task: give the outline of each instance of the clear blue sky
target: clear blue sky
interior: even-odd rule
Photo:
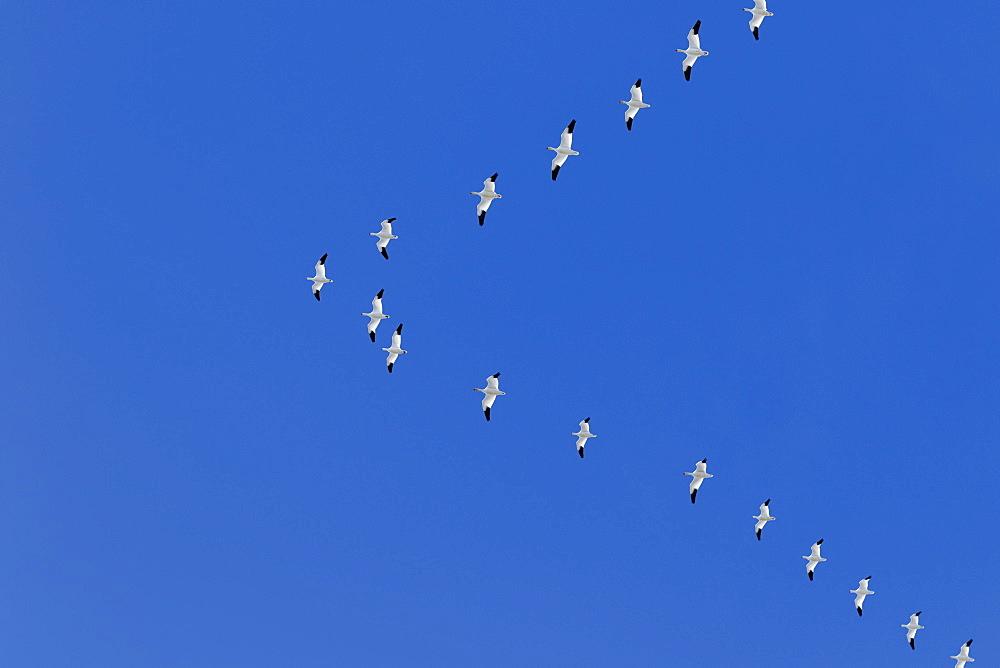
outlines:
[[[536,3],[6,2],[0,10],[0,126],[2,130],[0,394],[0,655],[7,666],[711,666],[826,667],[945,666],[968,638],[983,667],[1000,663],[997,474],[1000,464],[997,87],[996,2],[866,2],[850,8],[774,0],[755,43],[741,2]],[[578,151],[552,184],[547,150],[574,117]],[[676,49],[698,18],[706,51],[685,83]],[[496,170],[501,195],[480,229],[471,191]],[[618,102],[641,75],[647,103],[627,133]],[[370,344],[361,314],[383,287],[389,321]],[[504,391],[486,424],[474,388],[500,370]],[[713,474],[692,507],[683,473],[706,456]],[[408,352],[387,375],[381,348],[399,322]],[[304,279],[325,251],[331,283],[317,304]],[[388,263],[368,235],[386,217],[397,217]],[[587,415],[597,435],[580,461],[570,434]],[[810,584],[801,557],[821,537],[827,559]],[[776,518],[758,544],[751,517],[766,497]],[[873,591],[859,620],[848,591],[868,574]],[[911,652],[899,627],[918,609],[925,627]]]

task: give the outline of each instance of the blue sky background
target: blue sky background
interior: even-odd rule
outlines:
[[[6,666],[281,666],[944,666],[970,636],[980,666],[1000,658],[998,554],[998,176],[997,4],[870,1],[851,9],[775,0],[755,43],[740,2],[577,3],[79,2],[5,3],[0,11],[0,163],[3,447],[0,451],[0,653]],[[547,147],[574,117],[578,151],[552,184]],[[684,83],[677,49],[697,18],[708,55]],[[496,170],[501,195],[480,229],[471,191]],[[499,370],[504,391],[487,425],[472,389]],[[647,103],[628,134],[618,102],[641,75]],[[388,320],[370,344],[361,314],[382,287]],[[683,473],[705,456],[712,474],[692,507]],[[317,304],[304,279],[325,251],[331,283]],[[380,348],[403,322],[405,354],[390,377]],[[396,216],[388,263],[366,234]],[[827,559],[810,584],[801,557],[821,537]],[[596,434],[581,462],[570,434],[587,415]],[[848,591],[868,574],[874,592],[859,620]],[[758,544],[751,517],[766,497],[776,518]],[[899,627],[917,609],[925,626],[911,652]]]

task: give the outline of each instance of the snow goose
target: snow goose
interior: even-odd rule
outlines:
[[[693,478],[689,486],[691,501],[694,505],[696,501],[696,495],[704,479],[715,476],[707,473],[707,458],[696,463],[696,468],[694,472],[685,472],[684,475],[689,475]]]
[[[381,230],[376,233],[369,233],[369,235],[378,237],[377,248],[385,259],[389,259],[387,251],[387,246],[390,240],[399,238],[397,236],[392,234],[392,221],[396,220],[396,218],[390,218],[381,222]]]
[[[820,556],[823,539],[820,539],[811,546],[811,555],[801,557],[808,560],[806,568],[808,577],[811,582],[814,578],[814,571],[818,563],[827,560]]]
[[[502,195],[496,193],[495,188],[495,182],[499,173],[495,173],[483,182],[484,186],[483,190],[479,192],[470,192],[470,194],[477,195],[481,198],[477,206],[477,210],[479,225],[483,226],[487,212],[493,199],[502,198]]]
[[[312,288],[312,292],[317,300],[320,301],[320,291],[324,284],[333,281],[327,278],[325,272],[325,262],[329,254],[324,254],[315,265],[315,275],[306,279],[313,282]]]
[[[919,616],[923,613],[919,611],[910,616],[908,624],[902,625],[900,626],[907,629],[906,637],[911,648],[911,649],[915,649],[915,636],[917,631],[926,627],[919,625]]]
[[[393,367],[398,355],[407,353],[407,351],[400,348],[401,338],[402,324],[400,324],[393,333],[391,345],[389,348],[382,348],[382,350],[389,353],[386,359],[387,367],[389,373],[392,373]]]
[[[546,147],[546,150],[551,150],[557,152],[551,163],[551,172],[552,180],[556,181],[560,169],[570,155],[578,155],[580,153],[571,149],[575,124],[574,118],[564,130],[561,135],[561,141],[558,148],[550,147]]]
[[[628,105],[625,115],[625,121],[627,130],[631,131],[633,120],[639,109],[652,106],[643,102],[641,86],[642,79],[640,77],[630,89],[631,97],[630,101],[619,101],[620,103]]]
[[[757,516],[753,516],[754,519],[758,520],[755,526],[756,535],[758,540],[761,540],[761,536],[762,530],[768,521],[771,521],[777,519],[769,514],[769,504],[772,499],[767,499],[764,503],[759,506],[760,514]]]
[[[579,423],[579,431],[571,434],[578,437],[576,444],[576,448],[581,459],[584,457],[584,449],[587,439],[595,437],[597,435],[592,434],[589,429],[589,424],[590,416]]]
[[[474,391],[485,393],[482,402],[482,407],[487,421],[490,421],[491,415],[491,408],[497,396],[506,394],[498,389],[498,379],[500,374],[499,372],[487,378],[487,387],[484,389],[474,388]]]
[[[691,71],[695,62],[698,57],[709,55],[709,52],[702,50],[700,46],[700,42],[699,31],[701,22],[699,19],[689,32],[687,37],[689,45],[687,49],[675,49],[675,51],[686,54],[686,57],[682,63],[683,72],[686,80],[690,81]]]
[[[369,313],[362,313],[361,315],[366,316],[370,318],[367,328],[371,341],[375,343],[376,330],[382,319],[391,317],[384,314],[382,310],[382,299],[384,291],[382,288],[372,300],[372,311]]]
[[[973,641],[971,638],[969,641],[962,646],[959,655],[949,657],[956,660],[955,668],[963,668],[967,662],[973,662],[976,660],[969,656],[969,650]]]
[[[765,16],[773,16],[773,13],[766,10],[766,0],[754,0],[755,5],[753,9],[744,8],[743,11],[751,12],[753,15],[749,23],[749,25],[755,40],[759,40],[758,30]]]
[[[863,603],[867,595],[873,594],[875,591],[869,590],[867,586],[871,578],[871,575],[859,581],[858,589],[850,590],[850,593],[856,593],[855,606],[859,616],[863,616]]]

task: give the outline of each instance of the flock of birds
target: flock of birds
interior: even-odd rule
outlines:
[[[555,152],[551,165],[551,179],[555,182],[562,167],[570,156],[580,155],[571,148],[576,121],[572,120],[562,132],[559,146],[545,148]],[[688,49],[675,49],[686,56],[681,65],[685,79],[690,81],[692,69],[698,58],[710,53],[701,49],[700,32],[701,20],[695,22],[687,35]],[[484,225],[487,212],[494,200],[503,197],[495,191],[498,172],[483,181],[483,190],[469,192],[481,198],[476,208],[479,225]],[[486,388],[473,388],[483,394],[481,405],[486,420],[490,421],[492,407],[497,397],[505,394],[499,387],[500,372],[486,378]],[[638,110],[652,106],[643,102],[640,78],[631,86],[631,99],[618,101],[627,105],[624,122],[630,132]],[[383,312],[382,302],[384,290],[380,290],[373,299],[371,312],[360,314],[369,318],[367,329],[371,342],[376,342],[376,331],[381,321],[390,317]],[[695,471],[683,473],[691,478],[689,490],[692,505],[696,502],[698,492],[705,480],[714,476],[707,472],[707,458],[695,463]],[[398,238],[392,230],[393,217],[380,222],[380,231],[368,234],[377,237],[376,248],[385,259],[389,259],[387,248],[390,241]],[[766,0],[754,0],[755,7],[743,9],[753,15],[748,25],[755,39],[759,41],[759,29],[765,17],[774,15],[766,9]],[[408,352],[401,348],[402,323],[392,333],[390,347],[380,349],[387,352],[386,362],[387,370],[391,373],[399,355]],[[315,265],[315,275],[307,278],[312,284],[312,294],[319,302],[322,286],[333,281],[326,277],[325,263],[328,255],[324,254]],[[811,545],[810,555],[805,555],[807,577],[813,582],[816,565],[827,560],[820,555],[823,542],[821,538]],[[571,433],[577,437],[576,447],[579,457],[583,458],[587,441],[597,436],[590,431],[590,416],[579,422],[579,431]],[[863,605],[866,597],[876,593],[868,588],[871,575],[860,580],[857,588],[849,591],[855,595],[854,606],[859,616],[863,616]],[[759,506],[759,514],[754,516],[757,541],[761,540],[763,528],[776,518],[769,513],[770,498]],[[908,623],[899,625],[906,630],[906,639],[911,649],[915,649],[916,631],[926,628],[918,623],[922,610],[910,615]],[[958,654],[949,657],[956,660],[955,668],[963,668],[967,662],[974,662],[969,653],[973,639],[962,645]]]

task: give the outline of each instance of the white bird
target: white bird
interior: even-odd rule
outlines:
[[[375,343],[376,330],[381,320],[391,317],[384,314],[382,310],[382,299],[384,291],[382,288],[372,300],[372,311],[369,313],[362,313],[361,315],[366,316],[370,318],[367,328],[371,341]]]
[[[969,641],[962,646],[959,655],[949,657],[956,660],[955,668],[963,668],[967,662],[973,662],[976,660],[969,656],[969,650],[973,641],[971,638]]]
[[[697,493],[704,479],[715,476],[706,472],[707,466],[707,458],[696,463],[696,468],[694,472],[685,472],[684,475],[689,475],[693,477],[692,481],[690,482],[689,489],[692,503],[695,503]]]
[[[551,170],[552,180],[555,181],[561,167],[570,155],[578,155],[580,153],[571,149],[573,136],[573,132],[575,127],[575,120],[572,120],[562,133],[560,145],[558,148],[546,147],[547,150],[551,150],[557,152],[551,163]]]
[[[480,192],[470,192],[470,194],[477,195],[481,198],[477,206],[477,210],[479,225],[483,226],[487,212],[493,199],[502,198],[502,195],[496,193],[495,188],[495,182],[499,173],[495,173],[483,182],[485,188]]]
[[[324,284],[333,281],[327,278],[325,272],[325,262],[329,254],[324,254],[315,265],[315,275],[306,279],[313,282],[312,288],[312,292],[317,300],[320,301],[320,291]]]
[[[871,575],[859,581],[858,589],[850,590],[850,593],[856,593],[855,606],[859,616],[863,616],[863,603],[867,595],[874,594],[874,590],[869,590],[867,586],[871,578]]]
[[[628,105],[625,115],[625,119],[627,130],[631,131],[633,120],[639,109],[652,106],[643,102],[641,86],[642,79],[640,77],[630,89],[631,97],[630,101],[619,101],[620,103]]]
[[[392,234],[392,222],[397,218],[390,218],[381,222],[381,230],[376,233],[369,233],[369,235],[378,237],[377,248],[385,259],[389,259],[387,251],[387,246],[390,240],[399,238]]]
[[[481,392],[485,395],[482,401],[482,407],[487,421],[489,421],[491,416],[491,408],[497,396],[506,394],[498,389],[498,379],[500,374],[499,372],[487,378],[487,387],[484,389],[474,388],[474,391]]]
[[[684,74],[686,80],[690,81],[691,70],[698,57],[709,55],[709,52],[702,50],[700,46],[700,42],[699,31],[701,22],[699,19],[689,32],[687,37],[689,45],[687,49],[674,49],[678,52],[685,53],[686,57],[682,63],[682,67]]]
[[[814,578],[814,571],[818,563],[827,560],[820,555],[823,539],[821,539],[812,545],[811,550],[811,555],[801,557],[808,560],[806,568],[808,576],[811,582]]]
[[[758,540],[761,540],[761,536],[762,530],[768,521],[777,519],[769,514],[769,504],[772,499],[767,499],[764,503],[759,506],[760,514],[752,517],[758,521],[755,526],[756,535]]]
[[[402,325],[401,323],[394,332],[392,336],[391,346],[388,348],[382,348],[382,350],[389,353],[386,360],[388,372],[392,373],[393,367],[398,355],[407,353],[407,351],[400,348]]]
[[[756,41],[759,40],[758,30],[765,16],[773,16],[773,13],[767,11],[766,4],[766,0],[754,0],[755,5],[753,9],[744,8],[743,11],[751,12],[753,15],[749,23],[750,28]]]
[[[915,643],[914,641],[917,630],[925,628],[919,624],[919,615],[923,613],[919,611],[910,616],[908,624],[902,625],[900,626],[907,629],[906,637],[912,650],[915,649]]]
[[[578,437],[576,444],[576,448],[580,457],[584,458],[584,449],[587,439],[595,437],[597,435],[592,434],[589,429],[589,424],[590,416],[579,423],[580,431],[571,434]]]

